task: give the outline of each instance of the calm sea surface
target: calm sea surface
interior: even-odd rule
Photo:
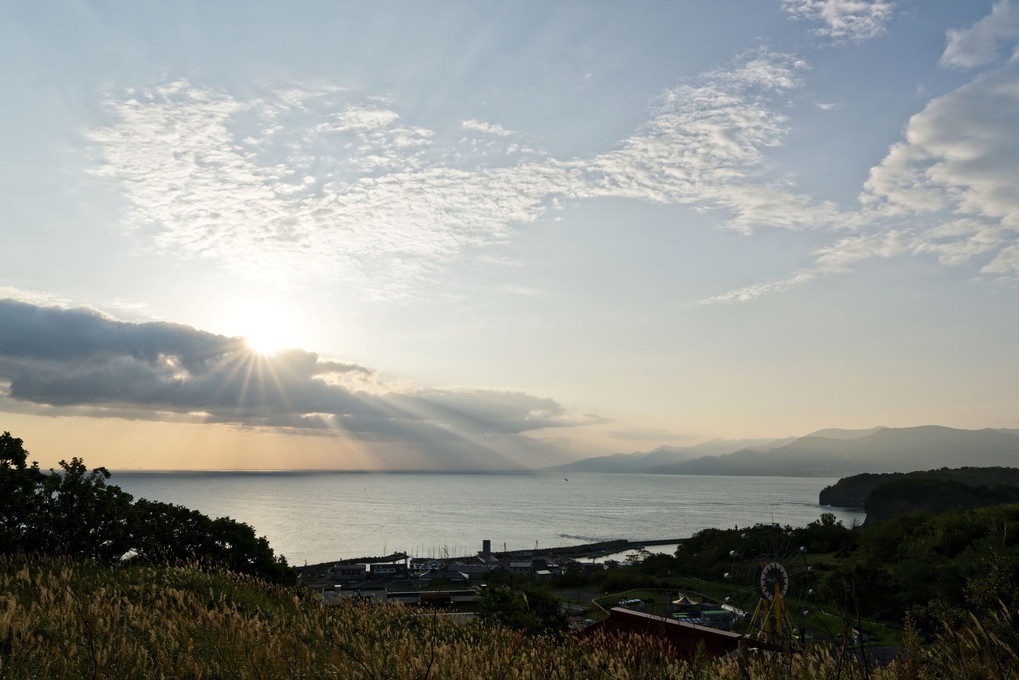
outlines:
[[[863,513],[818,506],[818,492],[836,479],[813,478],[590,474],[554,474],[538,473],[504,474],[288,472],[115,472],[110,481],[137,497],[183,505],[214,517],[227,516],[252,525],[258,534],[266,536],[276,552],[295,565],[404,551],[413,556],[471,555],[481,549],[483,539],[491,539],[493,550],[564,546],[620,538],[635,540],[681,538],[705,528],[772,522],[801,526],[830,510],[848,525],[854,519],[863,521]]]

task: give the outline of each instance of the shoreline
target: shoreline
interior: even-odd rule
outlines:
[[[634,541],[627,539],[620,539],[582,544],[571,546],[492,552],[491,557],[499,560],[540,556],[573,559],[602,557],[616,553],[641,550],[650,546],[680,544],[686,542],[689,538],[671,538]],[[388,555],[338,559],[338,560],[295,567],[299,573],[306,571],[317,571],[336,565],[363,564],[383,564],[397,562],[411,557],[405,552],[395,552]],[[481,555],[480,551],[472,555],[454,556],[434,559],[444,562],[475,559]]]

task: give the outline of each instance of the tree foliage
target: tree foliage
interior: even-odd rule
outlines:
[[[992,485],[972,484],[954,479],[945,479],[905,476],[878,483],[869,493],[864,502],[868,525],[885,521],[899,515],[918,511],[932,515],[944,513],[956,508],[971,509],[1002,504],[1019,503],[1019,487],[1011,483],[1001,483]],[[1018,472],[1010,469],[1001,469],[1003,472]],[[957,471],[947,470],[946,474]]]
[[[1019,607],[1019,505],[997,505],[970,510],[955,508],[936,515],[913,512],[875,525],[847,527],[831,513],[823,513],[819,518],[802,528],[785,527],[795,544],[806,546],[815,575],[815,596],[822,607],[851,615],[899,622],[912,609],[917,626],[929,633],[944,628],[939,616],[955,623],[972,615],[982,621],[1004,605],[1012,609]],[[588,576],[571,575],[576,584],[604,584],[606,591],[623,590],[639,579],[658,579],[658,587],[669,587],[670,578],[695,578],[718,584],[733,564],[729,552],[740,545],[741,530],[711,528],[699,532],[679,545],[674,557],[645,554],[624,569],[608,570]]]
[[[0,553],[31,553],[93,560],[106,564],[117,564],[126,558],[153,563],[169,563],[195,561],[224,566],[232,570],[261,577],[277,583],[293,583],[296,575],[282,557],[276,556],[264,537],[258,537],[251,526],[228,518],[213,519],[201,513],[181,506],[141,499],[134,501],[133,497],[108,481],[110,473],[102,466],[89,471],[80,457],[60,462],[60,471],[41,472],[35,462],[28,466],[28,453],[21,440],[5,432],[0,437]]]
[[[22,439],[13,437],[9,432],[4,432],[0,437],[0,552],[9,553],[16,549],[27,525],[36,513],[38,502],[36,490],[43,479],[43,474],[34,462],[30,467],[27,463],[28,452],[24,449]]]
[[[551,634],[561,634],[568,629],[568,619],[558,599],[537,589],[531,588],[515,591],[506,586],[494,585],[485,589],[479,599],[478,616],[483,619],[501,624],[513,629],[525,631],[528,635]]]
[[[936,516],[915,513],[896,517],[858,532],[859,547],[825,581],[821,590],[832,602],[843,596],[863,614],[899,620],[907,610],[944,612],[964,609],[978,615],[998,608],[1001,601],[1011,606],[1019,605],[1019,531],[1019,505],[1002,505],[971,510],[956,509]]]

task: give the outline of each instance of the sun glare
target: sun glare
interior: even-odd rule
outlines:
[[[234,319],[231,325],[235,330],[235,334],[241,336],[252,351],[261,355],[270,355],[285,349],[301,347],[296,324],[289,314],[276,310],[271,310],[264,307],[257,308],[237,309],[233,315]]]
[[[244,335],[245,342],[251,350],[260,355],[270,355],[294,345],[287,341],[284,336],[272,328],[264,328],[250,331]]]

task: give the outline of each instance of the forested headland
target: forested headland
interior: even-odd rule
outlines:
[[[861,474],[843,478],[833,485],[824,488],[819,495],[819,503],[826,506],[863,508],[867,513],[866,524],[885,521],[899,515],[914,512],[937,514],[956,508],[971,509],[1000,504],[1019,503],[1019,469],[1003,467],[963,467],[901,473]]]

